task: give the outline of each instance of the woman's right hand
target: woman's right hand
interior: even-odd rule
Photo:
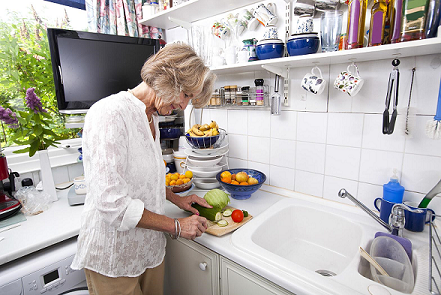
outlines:
[[[208,222],[206,218],[196,215],[191,215],[193,216],[178,219],[181,227],[181,234],[180,236],[184,238],[193,240],[197,237],[201,236],[206,230],[208,227]]]

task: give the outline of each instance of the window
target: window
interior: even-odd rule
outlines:
[[[46,1],[55,3],[67,6],[84,10],[86,10],[85,1],[86,0],[44,0]]]

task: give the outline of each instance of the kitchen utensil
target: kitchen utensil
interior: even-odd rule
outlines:
[[[382,284],[401,292],[407,293],[411,293],[414,287],[414,275],[412,265],[407,254],[401,244],[394,239],[385,236],[381,236],[374,239],[370,248],[370,254],[377,262],[389,275],[389,277],[385,276],[378,272],[376,268],[371,263],[371,273],[374,280]]]
[[[410,106],[411,104],[411,97],[413,86],[415,72],[416,68],[415,67],[413,68],[412,69],[411,83],[410,87],[408,104],[406,113],[405,130],[405,135],[409,136],[410,134],[411,125],[409,122],[409,118],[411,113],[414,113],[414,111],[412,111]]]
[[[281,107],[281,96],[278,91],[279,91],[279,82],[280,76],[276,74],[275,77],[275,84],[274,93],[271,97],[271,114],[274,115],[280,115]]]
[[[393,69],[389,77],[387,93],[385,105],[385,109],[383,113],[383,134],[387,134],[389,135],[393,133],[396,120],[397,116],[398,94],[399,86],[399,77],[400,75],[398,66],[401,62],[397,59],[392,60]],[[389,110],[392,94],[393,96],[393,111],[391,116],[389,119]]]
[[[376,262],[374,258],[369,255],[369,253],[368,253],[360,246],[359,248],[361,256],[364,258],[379,271],[382,275],[389,276],[385,270]]]
[[[87,194],[88,190],[85,178],[84,176],[74,177],[74,185],[76,194],[83,195],[83,194]]]
[[[426,195],[423,199],[418,206],[420,208],[426,208],[431,200],[432,200],[432,198],[439,194],[441,191],[441,179]]]
[[[437,107],[436,114],[433,121],[432,120],[427,122],[426,129],[426,134],[429,138],[434,139],[441,139],[441,79],[440,81],[440,85],[439,89]]]

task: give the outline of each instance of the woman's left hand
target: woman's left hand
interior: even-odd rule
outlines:
[[[199,211],[191,206],[194,202],[204,207],[211,208],[212,208],[212,206],[208,204],[206,200],[203,198],[198,197],[196,194],[191,194],[191,195],[180,197],[179,201],[175,204],[180,208],[191,212],[194,214],[199,215]]]

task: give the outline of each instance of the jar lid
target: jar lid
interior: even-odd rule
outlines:
[[[317,38],[318,40],[319,36],[318,38],[318,33],[301,33],[299,34],[295,34],[291,35],[291,38],[290,36],[289,41],[292,40],[308,38]]]
[[[242,91],[249,91],[250,87],[251,86],[244,86],[240,89],[242,89]]]
[[[224,89],[230,89],[230,86],[224,86]]]
[[[261,40],[257,43],[257,47],[258,45],[267,44],[284,44],[284,42],[280,39],[263,39]]]
[[[22,180],[21,183],[23,187],[28,186],[33,186],[33,182],[31,178],[26,178]]]
[[[230,89],[233,88],[231,89],[237,88],[237,85],[230,85]]]
[[[254,84],[255,82],[255,86],[263,86],[264,82],[264,79],[255,79]]]

